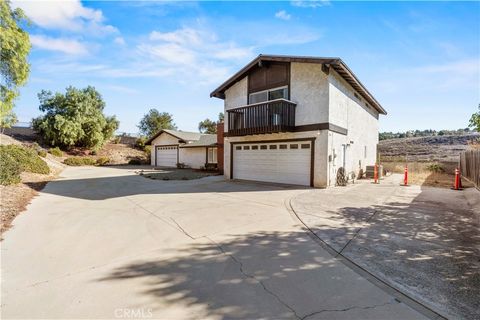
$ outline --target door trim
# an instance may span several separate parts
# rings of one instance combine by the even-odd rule
[[[314,187],[314,170],[315,148],[315,143],[316,137],[311,137],[309,138],[298,138],[284,139],[266,140],[244,141],[240,141],[230,142],[230,179],[234,179],[233,174],[233,162],[234,146],[240,144],[248,144],[269,143],[285,142],[302,141],[307,141],[311,142],[311,146],[310,151],[311,149],[310,172],[310,187]]]

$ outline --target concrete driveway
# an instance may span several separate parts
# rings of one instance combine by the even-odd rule
[[[410,307],[426,312],[417,306],[403,303],[402,297],[388,289],[383,290],[348,267],[325,250],[304,230],[285,205],[286,201],[310,190],[224,181],[219,176],[190,181],[153,181],[137,175],[130,168],[74,167],[65,169],[60,179],[50,183],[17,219],[1,244],[2,284],[2,318],[58,318],[227,319],[231,318],[266,319],[425,319],[424,315]]]
[[[480,192],[473,188],[457,191],[448,189],[414,186],[405,187],[400,186],[401,176],[393,176],[377,185],[368,182],[346,187],[323,190],[315,190],[297,195],[290,202],[293,209],[303,222],[323,241],[334,250],[403,292],[434,309],[445,317],[453,319],[480,319]]]

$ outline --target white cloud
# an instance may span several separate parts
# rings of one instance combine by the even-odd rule
[[[103,23],[105,19],[101,10],[96,10],[83,6],[80,0],[45,1],[39,0],[35,1],[19,0],[13,0],[11,6],[21,8],[34,23],[43,28],[50,29],[55,29],[66,30],[76,32],[83,32],[87,31],[91,34],[96,35],[101,35],[118,32],[116,28],[110,25],[106,25]]]
[[[293,0],[295,1],[291,1],[291,3],[293,6],[306,8],[314,8],[326,6],[330,5],[330,1],[328,0],[303,0],[305,1],[299,0]]]
[[[217,83],[226,79],[236,61],[252,58],[254,47],[244,46],[239,46],[235,43],[231,41],[221,41],[215,32],[200,25],[195,28],[191,27],[183,27],[176,30],[167,32],[155,31],[151,32],[147,38],[137,46],[139,60],[152,62],[148,70],[142,67],[146,74],[151,74],[153,70],[162,70],[163,73],[173,74],[181,81],[186,81],[195,78],[197,83]]]
[[[164,33],[156,31],[150,32],[149,39],[153,41],[162,41],[184,45],[190,44],[191,45],[200,45],[204,39],[209,38],[209,35],[204,33],[205,32],[197,30],[190,28],[184,28],[169,32]],[[213,38],[209,40],[214,40]]]
[[[114,40],[114,43],[119,45],[123,45],[122,46],[126,44],[126,43],[123,37],[119,36],[120,37],[116,37]]]
[[[45,50],[62,52],[67,54],[74,55],[83,55],[88,54],[88,50],[86,45],[76,40],[61,38],[53,38],[41,35],[30,35],[30,40],[34,48],[37,48]]]
[[[286,12],[285,10],[280,10],[282,11],[279,11],[275,13],[275,17],[281,19],[285,20],[289,20],[291,19],[291,15]]]
[[[460,60],[446,63],[442,64],[429,65],[417,68],[416,67],[416,71],[421,72],[432,74],[447,73],[453,75],[480,75],[480,59],[466,59],[464,60]]]

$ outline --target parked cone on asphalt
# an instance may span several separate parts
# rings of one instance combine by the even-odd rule
[[[404,171],[404,186],[408,186],[408,168],[406,164]]]
[[[462,190],[461,179],[460,171],[457,167],[455,170],[455,172],[454,185],[452,189],[455,190]]]
[[[374,169],[374,183],[377,184],[378,182],[378,166],[375,162]]]

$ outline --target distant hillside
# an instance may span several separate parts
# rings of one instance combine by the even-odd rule
[[[470,144],[480,140],[480,133],[464,133],[466,134],[454,135],[431,136],[423,137],[397,138],[389,139],[380,141],[378,150],[383,161],[394,160],[399,161],[407,155],[408,161],[431,161],[454,162],[458,161],[460,153],[468,148]]]
[[[401,138],[424,137],[436,136],[440,136],[455,135],[453,136],[468,134],[475,133],[475,131],[469,128],[461,128],[463,129],[449,130],[434,130],[430,129],[424,130],[411,130],[404,132],[379,132],[379,140],[383,140]]]

